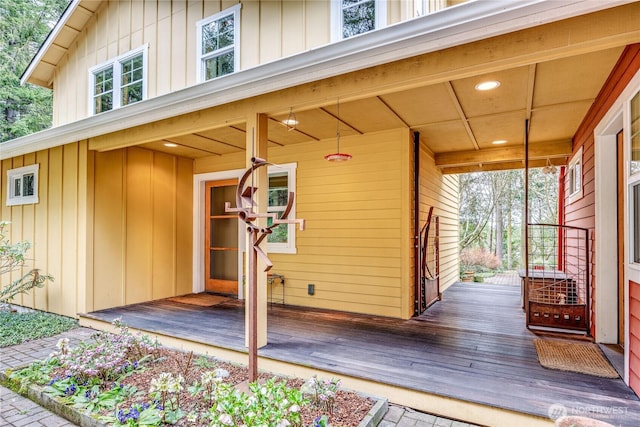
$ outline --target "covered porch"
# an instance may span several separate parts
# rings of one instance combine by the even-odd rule
[[[445,291],[443,299],[420,316],[406,320],[274,304],[268,311],[268,345],[259,350],[259,369],[305,377],[315,374],[341,377],[346,387],[389,398],[390,401],[428,412],[485,425],[551,425],[549,410],[552,405],[563,405],[569,414],[591,416],[619,426],[633,426],[640,417],[640,401],[621,379],[606,379],[582,374],[544,369],[538,362],[533,341],[536,336],[525,327],[519,285],[501,283],[457,283]],[[242,301],[230,300],[207,308],[165,300],[147,302],[93,312],[81,316],[81,325],[105,328],[105,323],[119,317],[132,328],[158,335],[163,344],[246,363],[246,351],[244,341],[244,307]]]

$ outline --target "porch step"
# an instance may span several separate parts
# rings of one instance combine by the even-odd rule
[[[309,378],[315,375],[322,377],[339,377],[344,387],[362,393],[386,398],[391,403],[448,418],[474,424],[511,427],[517,425],[533,427],[554,425],[550,419],[528,414],[440,395],[400,387],[360,378],[329,370],[317,369],[307,365],[288,362],[260,355],[258,359],[258,368],[280,375]],[[186,338],[180,338],[145,329],[139,329],[129,323],[129,330],[133,333],[139,332],[155,337],[165,346],[181,350],[204,354],[235,363],[247,364],[247,352],[221,347]],[[81,326],[102,330],[115,331],[110,321],[102,320],[91,314],[82,314],[79,321]]]

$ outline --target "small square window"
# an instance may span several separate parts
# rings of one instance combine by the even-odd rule
[[[11,206],[38,203],[38,177],[39,165],[36,164],[9,170],[7,172],[8,191],[6,205]]]
[[[583,194],[582,169],[582,146],[569,163],[567,174],[569,203],[570,203],[581,198]]]

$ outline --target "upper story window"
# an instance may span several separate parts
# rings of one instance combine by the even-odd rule
[[[8,187],[6,204],[9,206],[38,203],[38,181],[39,163],[10,170],[7,171],[7,183]]]
[[[143,46],[90,69],[90,114],[97,114],[117,108],[143,100],[146,95],[147,47]]]
[[[285,165],[270,166],[268,170],[268,179],[269,183],[268,196],[268,212],[275,213],[279,216],[284,212],[288,203],[289,192],[295,192],[296,176],[296,163],[283,164]],[[267,240],[269,252],[280,253],[296,253],[295,239],[296,228],[295,224],[281,224],[273,229],[273,233],[268,235]],[[295,202],[294,204],[288,218],[295,218]],[[272,225],[270,217],[267,221],[268,225]]]
[[[386,25],[386,1],[382,0],[332,0],[332,18],[331,22],[332,26],[332,39],[335,41],[371,31],[375,29],[381,28]]]
[[[582,176],[582,146],[572,159],[569,164],[567,173],[569,202],[570,203],[582,197],[583,193]]]
[[[449,7],[447,0],[414,0],[415,16],[421,16],[444,9]]]
[[[202,82],[232,73],[239,68],[239,45],[240,11],[241,3],[234,6],[212,16],[197,22],[197,36],[198,80]]]

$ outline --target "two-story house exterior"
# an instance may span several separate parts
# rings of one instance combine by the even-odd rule
[[[311,1],[205,0],[105,1],[73,0],[23,75],[22,81],[54,89],[53,128],[1,144],[1,219],[11,221],[11,240],[32,240],[35,264],[57,280],[19,299],[19,304],[70,316],[105,308],[206,290],[244,297],[244,231],[219,203],[233,200],[233,187],[254,155],[274,163],[267,173],[256,177],[263,208],[274,213],[284,209],[283,192],[296,192],[294,215],[307,221],[305,231],[283,226],[265,246],[276,272],[286,278],[285,304],[356,312],[407,319],[414,314],[417,287],[415,235],[431,206],[440,220],[440,290],[458,280],[458,172],[522,167],[525,122],[530,124],[530,165],[568,164],[583,143],[579,137],[594,116],[593,105],[617,106],[627,137],[622,161],[630,166],[624,179],[628,214],[615,234],[637,252],[637,169],[637,98],[629,94],[639,92],[637,44],[640,40],[640,3],[632,1],[429,1],[411,0]],[[637,257],[628,258],[621,293],[627,315],[619,323],[602,320],[619,306],[600,302],[598,258],[612,242],[598,231],[598,209],[574,218],[567,198],[567,223],[590,215],[595,218],[594,336],[606,343],[614,339],[599,332],[599,321],[609,328],[621,328],[626,339],[627,383],[640,392],[640,301]],[[598,180],[598,137],[595,154],[585,144],[581,172],[595,162],[595,178],[583,177],[584,188]],[[349,161],[331,162],[324,157],[338,151],[352,156]],[[612,79],[621,69],[624,79]],[[493,81],[492,91],[481,84]],[[259,299],[266,306],[266,290]]]

